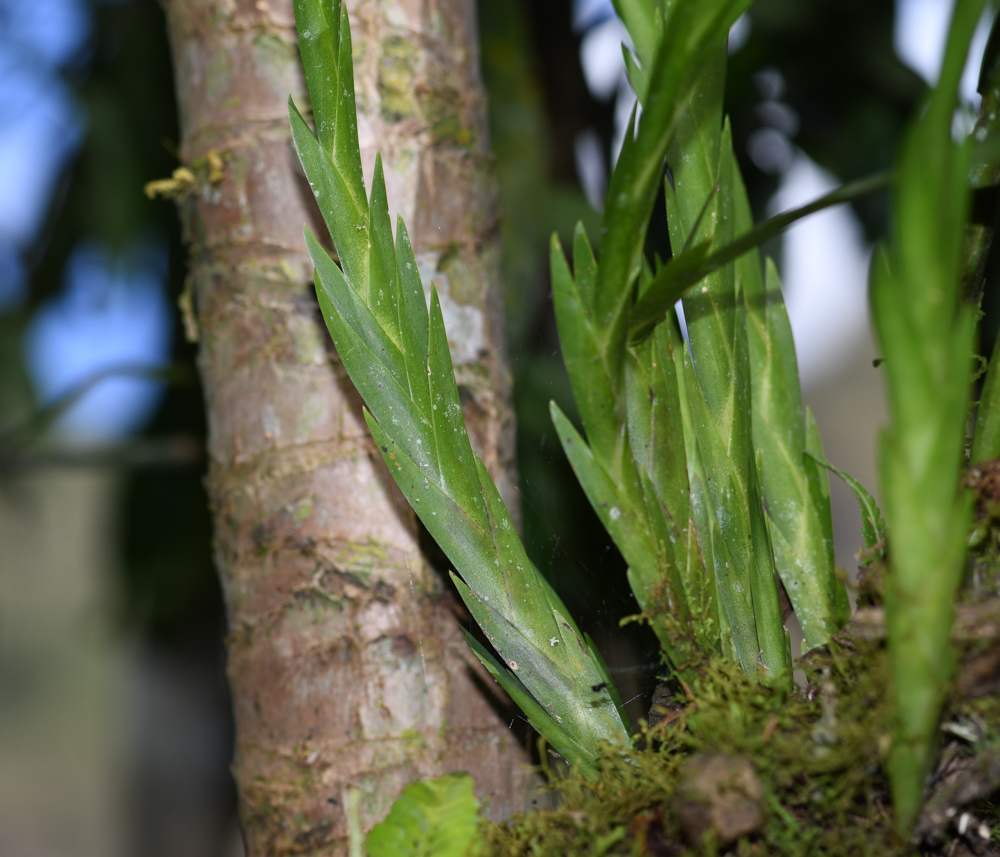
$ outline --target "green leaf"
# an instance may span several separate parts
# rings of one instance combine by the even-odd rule
[[[761,457],[762,483],[768,510],[775,564],[803,630],[805,651],[826,644],[848,617],[846,587],[836,576],[827,473],[805,456],[810,444],[821,453],[821,444],[814,420],[804,416],[792,330],[785,309],[777,269],[768,258],[766,278],[762,275],[759,256],[755,250],[735,262],[744,297],[751,368],[753,441]],[[734,168],[734,208],[736,232],[745,234],[753,225],[749,202],[739,171]]]
[[[628,735],[629,725],[608,690],[609,683],[605,679],[606,667],[595,662],[583,636],[554,610],[552,614],[559,631],[546,638],[531,638],[504,618],[492,605],[476,596],[457,576],[453,576],[458,591],[490,642],[504,659],[506,665],[576,746],[583,749],[584,756],[566,756],[571,761],[595,761],[602,741],[614,741],[621,731]],[[551,650],[561,648],[559,658],[552,657]],[[539,685],[547,690],[543,697],[537,690]],[[544,729],[548,724],[543,722],[538,725]]]
[[[656,39],[656,11],[637,0],[624,1],[619,6],[648,79],[648,93],[636,134],[626,132],[617,165],[609,183],[602,226],[601,261],[592,309],[594,328],[616,402],[620,400],[627,316],[634,286],[643,265],[643,248],[648,221],[664,175],[664,158],[682,117],[690,109],[695,81],[703,76],[706,57],[725,43],[729,27],[749,4],[749,0],[697,0],[672,4],[663,25],[662,38]],[[627,127],[635,128],[634,117]]]
[[[358,138],[353,75],[351,35],[346,8],[340,0],[294,0],[299,42],[318,138],[314,137],[299,112],[289,99],[289,113],[294,142],[302,165],[315,195],[327,202],[319,204],[326,224],[337,248],[351,246],[351,262],[344,267],[348,277],[363,294],[367,284],[367,274],[353,265],[363,264],[367,239],[363,228],[368,220]]]
[[[800,219],[829,207],[856,200],[889,189],[894,179],[893,174],[885,172],[849,183],[804,206],[774,216],[713,251],[703,242],[685,248],[660,270],[650,288],[641,294],[630,314],[629,338],[634,341],[645,337],[675,303],[693,286],[709,275],[738,259],[776,236]]]
[[[640,63],[647,67],[653,62],[657,45],[663,34],[663,15],[659,0],[614,0],[615,9],[624,24],[631,38]]]
[[[694,430],[724,551],[714,550],[717,595],[726,613],[741,665],[750,673],[757,672],[758,657],[772,679],[785,681],[791,678],[778,597],[774,565],[755,462],[751,422],[750,371],[745,309],[733,266],[715,272],[684,300],[693,363],[685,358],[686,386]],[[734,187],[736,172],[728,123],[721,122],[722,77],[725,55],[720,52],[695,89],[698,110],[684,116],[670,150],[675,194],[667,194],[669,235],[674,248],[709,238],[722,244],[731,239],[734,223]],[[695,229],[703,230],[709,234],[691,239]],[[704,200],[710,200],[707,218]]]
[[[643,502],[635,503],[618,482],[602,465],[593,451],[554,402],[550,403],[550,414],[564,451],[577,478],[601,521],[621,551],[626,562],[644,582],[636,594],[641,606],[646,610],[653,589],[660,580],[660,556],[653,536],[650,532]]]
[[[364,415],[389,471],[423,523],[454,564],[463,582],[460,592],[506,662],[526,663],[521,683],[541,708],[551,707],[564,720],[588,759],[594,758],[597,741],[628,742],[628,727],[617,708],[599,653],[589,648],[561,600],[528,558],[491,477],[473,451],[466,430],[438,296],[432,287],[429,310],[405,228],[400,220],[395,243],[391,233],[381,160],[377,157],[370,199],[358,194],[352,164],[359,163],[356,134],[341,133],[346,96],[337,103],[336,126],[325,124],[330,107],[316,119],[323,137],[318,141],[293,106],[290,111],[293,137],[338,254],[342,270],[306,229],[307,246],[316,269],[317,298],[343,365],[368,407]],[[352,94],[348,21],[340,4],[314,6],[303,0],[300,30],[315,23],[318,13],[341,22],[336,84]],[[334,80],[334,41],[331,35],[303,54],[305,61],[316,65],[307,76],[312,87]]]
[[[940,81],[918,118],[903,136],[893,208],[893,247],[875,251],[871,268],[871,296],[874,320],[882,352],[891,422],[880,443],[881,497],[888,527],[891,573],[886,576],[885,597],[887,635],[896,721],[889,764],[897,828],[907,836],[918,815],[935,752],[938,718],[955,664],[949,640],[955,598],[963,573],[971,500],[961,487],[974,329],[973,311],[961,298],[962,249],[969,207],[968,146],[956,146],[952,138],[952,119],[969,43],[984,5],[983,0],[959,0],[955,5]]]
[[[878,549],[878,553],[872,558],[880,559],[884,556],[886,529],[880,510],[874,498],[860,482],[848,473],[833,466],[819,453],[809,452],[809,457],[841,478],[847,485],[855,496],[859,503],[862,525],[862,532],[866,547],[870,550]]]
[[[621,419],[616,391],[619,382],[614,378],[615,368],[608,364],[594,325],[592,305],[597,276],[597,266],[583,227],[577,224],[574,248],[575,279],[570,271],[556,234],[551,237],[550,262],[553,298],[563,356],[577,405],[589,442],[600,461],[614,470],[621,457],[623,444]]]
[[[662,607],[674,621],[668,623],[675,664],[696,660],[696,649],[703,654],[718,651],[717,607],[712,579],[699,550],[692,513],[684,428],[684,409],[681,402],[678,375],[684,371],[675,358],[684,348],[675,318],[671,317],[648,341],[630,348],[626,368],[626,399],[629,448],[641,481],[646,519],[660,555],[658,590]],[[648,612],[655,602],[646,603],[640,598],[640,603]],[[632,573],[638,581],[638,569],[632,568]]]
[[[289,118],[293,140],[299,159],[333,241],[339,252],[346,277],[363,296],[367,294],[368,273],[367,268],[367,243],[368,211],[363,189],[356,196],[348,175],[334,164],[328,153],[323,150],[294,104],[289,99]]]
[[[387,817],[370,831],[365,841],[365,848],[369,857],[465,857],[477,835],[479,803],[473,792],[473,782],[467,773],[454,773],[435,779],[416,782],[406,787],[391,808]]]
[[[562,726],[549,711],[542,707],[515,674],[502,666],[488,650],[466,630],[462,629],[468,643],[476,656],[501,687],[526,716],[531,724],[549,743],[560,755],[569,760],[586,774],[593,775],[598,772],[590,751],[574,739]]]
[[[749,505],[751,488],[756,485],[747,480],[748,473],[739,471],[744,461],[730,459],[693,372],[690,361],[685,359],[694,431],[708,478],[708,493],[718,524],[719,538],[715,545],[715,574],[718,597],[726,613],[741,666],[750,674],[757,674],[759,658],[773,676],[783,676],[790,664],[786,663],[784,639],[775,583],[768,586],[766,574],[774,575],[773,564],[762,569],[753,545],[754,530],[759,530],[759,522],[752,522]],[[763,600],[769,591],[775,603],[767,605]]]

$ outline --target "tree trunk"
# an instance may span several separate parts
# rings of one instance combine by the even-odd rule
[[[311,288],[312,270],[301,235],[304,221],[321,235],[320,219],[290,144],[285,105],[289,93],[307,107],[290,0],[166,0],[181,114],[182,160],[196,178],[182,209],[192,253],[186,323],[200,338],[200,362],[209,419],[209,492],[214,512],[216,553],[229,615],[228,660],[237,724],[235,772],[250,855],[345,853],[347,789],[360,788],[363,827],[380,820],[404,784],[453,770],[469,770],[495,818],[522,808],[528,788],[527,760],[460,634],[450,595],[419,549],[416,520],[377,457],[362,418],[359,400],[330,345]],[[425,279],[433,277],[441,295],[472,439],[508,501],[516,501],[512,467],[513,439],[497,273],[498,249],[472,2],[468,0],[371,0],[349,4],[353,29],[362,158],[370,178],[377,148],[384,158],[389,201],[406,219]]]

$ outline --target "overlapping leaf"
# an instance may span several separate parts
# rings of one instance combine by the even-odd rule
[[[554,591],[530,562],[489,474],[471,448],[464,422],[437,293],[432,288],[429,311],[406,229],[400,220],[393,243],[380,159],[376,164],[370,199],[364,198],[356,131],[349,29],[345,10],[339,0],[295,0],[318,140],[293,105],[289,106],[294,143],[332,237],[342,268],[337,265],[307,229],[307,245],[316,270],[317,296],[342,363],[369,408],[366,419],[389,470],[413,508],[459,572],[458,591],[506,665],[502,667],[483,647],[475,650],[496,678],[525,708],[534,725],[570,760],[590,766],[600,741],[627,741],[628,730],[606,668],[590,640],[581,633]]]
[[[847,621],[850,609],[845,586],[836,576],[829,488],[826,472],[807,453],[822,456],[821,441],[811,414],[803,411],[795,348],[775,266],[768,258],[766,282],[756,249],[738,260],[735,267],[741,282],[746,307],[753,404],[753,440],[761,455],[764,495],[768,504],[770,531],[777,568],[804,632],[804,651],[828,643],[830,636]],[[734,183],[736,231],[746,233],[753,225],[746,191],[737,172]]]
[[[552,283],[563,352],[571,378],[592,377],[587,403],[592,415],[610,430],[616,422],[623,441],[617,458],[610,461],[600,457],[600,447],[586,443],[553,402],[552,417],[563,448],[587,496],[628,563],[630,581],[638,601],[675,665],[688,664],[698,647],[697,638],[706,633],[706,623],[692,620],[703,612],[712,618],[713,604],[690,525],[682,445],[671,450],[658,442],[668,438],[680,443],[681,432],[669,430],[680,415],[672,347],[660,339],[658,361],[649,353],[632,355],[629,373],[633,390],[629,408],[639,460],[633,456],[627,435],[628,427],[619,416],[609,376],[593,377],[609,368],[600,358],[597,333],[583,295],[591,294],[599,271],[582,227],[577,229],[575,244],[576,278],[572,275],[555,238],[552,247]],[[699,601],[693,606],[688,596],[695,590]],[[679,477],[680,485],[669,483]]]
[[[659,2],[622,2],[620,7],[629,27],[641,27],[643,21],[664,18],[662,34],[651,47],[643,47],[639,59],[649,83],[636,133],[627,132],[617,165],[609,183],[601,234],[601,264],[591,277],[576,277],[581,307],[588,317],[598,361],[592,370],[582,360],[571,360],[564,347],[573,390],[589,442],[599,460],[611,469],[617,481],[624,458],[624,386],[625,338],[628,312],[633,290],[643,268],[643,246],[649,218],[662,181],[664,158],[679,123],[688,112],[695,84],[704,74],[705,60],[724,41],[731,25],[749,4],[749,0],[703,0],[664,4],[670,13],[657,10]],[[571,313],[562,312],[556,303],[562,341]],[[647,46],[646,32],[632,34],[634,43]],[[570,341],[579,337],[567,328],[565,335]],[[609,412],[606,406],[609,399],[615,407]]]
[[[759,658],[768,675],[786,680],[790,675],[790,655],[780,612],[774,564],[755,460],[751,418],[750,360],[741,285],[731,264],[707,277],[683,298],[693,367],[688,387],[697,440],[706,471],[708,487],[725,553],[715,552],[715,572],[718,595],[728,614],[740,663],[749,671]],[[692,108],[678,125],[678,133],[668,151],[675,186],[667,190],[667,212],[672,246],[679,248],[709,240],[715,248],[731,242],[734,233],[736,184],[738,177],[728,124],[722,122],[722,89],[725,53],[719,49],[709,70],[702,73]],[[757,645],[751,665],[747,663],[755,636]],[[703,212],[706,200],[711,200],[707,216]]]
[[[587,438],[587,446],[559,413],[553,415],[574,470],[627,561],[633,589],[675,664],[683,663],[692,649],[734,651],[747,671],[756,671],[759,658],[774,674],[784,673],[789,661],[750,439],[748,373],[734,362],[746,353],[745,333],[738,334],[733,295],[719,297],[726,308],[711,307],[709,315],[730,329],[721,351],[697,370],[677,357],[685,351],[678,337],[671,343],[669,321],[655,337],[626,349],[625,338],[631,294],[645,292],[654,278],[642,259],[646,222],[663,174],[663,159],[669,149],[684,151],[684,164],[699,162],[692,174],[713,179],[706,185],[684,179],[684,204],[698,213],[682,227],[674,204],[676,246],[693,246],[702,256],[732,235],[728,178],[719,176],[719,149],[725,35],[743,6],[734,4],[618,4],[633,39],[637,57],[629,60],[629,72],[644,104],[636,137],[627,134],[608,193],[600,266],[596,265],[585,237],[578,233],[574,248],[575,279],[558,248],[553,248],[553,293],[563,351]],[[723,375],[745,402],[732,399],[722,408],[713,391],[721,390]],[[758,636],[757,613],[767,617],[763,638]],[[656,613],[671,615],[671,622],[655,621]],[[734,292],[732,271],[722,274]],[[649,46],[648,33],[655,34],[655,49]],[[679,71],[697,67],[697,77]]]
[[[827,208],[862,198],[891,186],[893,178],[891,173],[883,172],[849,183],[801,207],[780,213],[745,231],[723,246],[713,250],[710,241],[702,241],[684,248],[672,258],[669,264],[662,267],[647,289],[640,291],[630,313],[629,336],[631,340],[640,340],[649,334],[687,290],[711,274],[777,236],[796,221]]]

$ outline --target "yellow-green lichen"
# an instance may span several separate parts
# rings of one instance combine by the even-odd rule
[[[378,85],[381,101],[381,113],[384,120],[391,123],[400,121],[417,114],[417,106],[414,96],[415,59],[416,47],[411,40],[398,35],[391,35],[381,41],[381,54],[378,67]]]

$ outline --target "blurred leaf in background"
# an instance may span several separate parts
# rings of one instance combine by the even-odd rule
[[[195,346],[187,341],[175,307],[184,285],[186,260],[175,206],[143,195],[144,184],[171,174],[176,165],[177,116],[171,59],[163,12],[156,0],[31,0],[0,1],[0,436],[97,372],[112,366],[170,367],[177,384],[117,378],[98,383],[47,433],[23,448],[0,449],[0,491],[14,504],[23,496],[19,480],[35,480],[40,465],[97,463],[118,473],[112,501],[117,507],[110,568],[121,573],[117,580],[94,582],[113,593],[114,620],[123,632],[113,645],[136,653],[135,673],[130,675],[129,731],[116,737],[129,775],[127,837],[131,854],[219,853],[231,831],[236,800],[227,767],[231,751],[231,721],[221,652],[225,623],[218,581],[212,565],[210,520],[201,478],[205,429],[202,397],[194,369]],[[139,447],[154,450],[155,467],[132,467]]]
[[[170,203],[149,200],[141,191],[146,182],[169,174],[177,164],[174,143],[178,135],[171,61],[162,9],[152,0],[108,4],[81,0],[51,0],[29,4],[8,0],[0,6],[0,39],[5,40],[0,135],[1,168],[15,178],[0,201],[0,262],[5,266],[0,311],[0,427],[18,424],[35,405],[64,393],[89,372],[120,363],[193,365],[194,349],[174,322],[176,301],[183,288],[185,259],[176,212]],[[126,592],[125,621],[164,640],[178,635],[199,616],[212,616],[213,635],[221,631],[221,601],[211,562],[207,504],[197,471],[189,466],[130,473],[123,495],[123,543]],[[192,383],[171,387],[118,379],[98,384],[60,424],[62,438],[109,442],[140,429],[149,437],[188,437],[196,447],[205,433],[200,389]],[[18,191],[25,199],[7,199]]]

